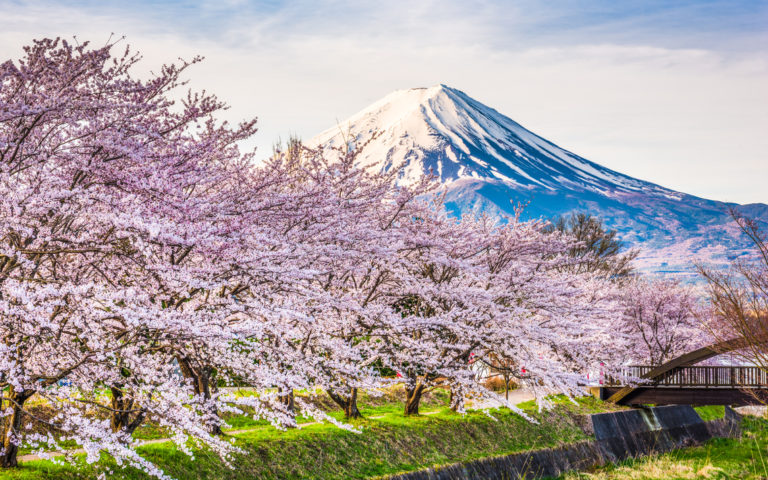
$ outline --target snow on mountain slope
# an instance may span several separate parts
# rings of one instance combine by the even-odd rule
[[[425,173],[433,172],[448,189],[448,206],[457,213],[479,209],[494,213],[512,213],[517,203],[527,204],[526,215],[530,217],[552,217],[574,211],[588,211],[603,217],[609,225],[618,230],[626,241],[643,248],[642,265],[649,270],[670,270],[689,271],[692,258],[719,262],[749,253],[748,243],[735,232],[727,214],[727,209],[735,205],[695,197],[630,177],[597,164],[563,149],[526,129],[516,122],[458,90],[442,85],[432,87],[395,91],[340,124],[320,134],[307,143],[314,146],[364,145],[360,158],[361,164],[384,170],[402,168],[400,183],[411,183]],[[759,218],[768,221],[768,206],[761,204],[744,206],[746,213],[757,213]]]
[[[517,123],[459,91],[443,85],[432,87],[396,91],[352,117],[340,126],[327,130],[313,139],[314,143],[327,143],[335,146],[343,142],[348,128],[357,143],[366,142],[375,131],[382,134],[366,151],[364,156],[367,161],[377,163],[386,157],[385,168],[406,163],[406,178],[420,175],[423,171],[432,169],[445,183],[465,178],[492,178],[521,187],[541,187],[553,190],[566,185],[577,188],[590,187],[596,191],[615,189],[626,191],[648,190],[670,195],[676,193],[605,168],[562,149],[527,130]]]

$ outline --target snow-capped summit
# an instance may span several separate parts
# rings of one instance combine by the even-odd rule
[[[313,139],[312,143],[336,145],[352,140],[358,144],[365,143],[375,132],[381,135],[365,148],[363,162],[378,163],[385,159],[384,168],[405,165],[405,181],[430,170],[446,183],[468,178],[482,178],[493,179],[519,187],[541,187],[554,190],[566,185],[578,188],[591,187],[598,191],[609,189],[632,191],[647,189],[672,192],[618,173],[573,154],[532,133],[513,120],[473,99],[462,92],[444,85],[395,91],[352,117],[339,126],[325,131]]]
[[[307,143],[314,146],[364,145],[359,157],[361,164],[383,169],[402,168],[400,182],[408,183],[432,171],[448,189],[448,206],[458,213],[472,209],[511,213],[519,203],[527,204],[526,215],[550,217],[578,210],[600,215],[629,242],[645,247],[647,267],[655,267],[690,259],[694,254],[712,259],[747,247],[745,240],[732,238],[726,209],[735,205],[698,198],[630,177],[597,164],[568,151],[531,132],[510,118],[468,96],[462,91],[443,85],[395,91],[336,126],[318,135]]]

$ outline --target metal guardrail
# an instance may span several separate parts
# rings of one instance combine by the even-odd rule
[[[760,367],[746,366],[683,366],[674,368],[652,382],[639,384],[639,386],[645,385],[659,387],[739,388],[768,388],[768,372]],[[658,367],[641,365],[624,367],[619,377],[606,377],[605,386],[623,386],[628,383],[626,379],[642,377]]]

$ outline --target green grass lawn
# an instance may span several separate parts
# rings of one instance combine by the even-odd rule
[[[578,406],[564,401],[551,412],[538,413],[532,402],[522,405],[539,423],[531,423],[505,410],[493,411],[493,419],[480,412],[471,412],[465,415],[456,414],[446,408],[445,392],[427,398],[421,411],[438,413],[404,418],[401,404],[389,399],[363,399],[371,402],[361,402],[362,412],[367,418],[353,423],[363,430],[358,435],[326,424],[309,425],[303,428],[283,432],[266,425],[239,425],[253,428],[232,436],[245,453],[236,456],[234,469],[227,468],[211,452],[197,451],[194,461],[168,443],[148,445],[140,448],[142,454],[165,469],[168,474],[178,479],[286,479],[290,478],[331,479],[369,478],[383,475],[573,442],[586,438],[578,424],[576,416],[605,410],[605,405],[591,398],[580,399]],[[25,462],[19,469],[0,471],[0,479],[95,479],[103,472],[108,478],[143,479],[148,477],[132,469],[121,469],[106,459],[95,465],[56,465],[47,461]],[[153,437],[160,433],[145,431],[143,437]]]
[[[703,406],[701,407],[695,407],[696,411],[702,419],[702,420],[707,421],[724,418],[725,410],[723,406]]]
[[[244,452],[235,456],[233,470],[222,464],[216,455],[206,451],[196,451],[194,460],[180,452],[169,442],[140,447],[140,452],[176,479],[362,479],[569,443],[587,438],[579,426],[578,416],[617,409],[590,397],[581,398],[576,406],[564,398],[555,398],[555,411],[539,413],[533,401],[519,405],[539,423],[531,423],[506,410],[492,411],[493,418],[474,410],[462,416],[446,409],[448,393],[437,389],[423,400],[421,417],[404,417],[397,391],[377,397],[361,396],[360,409],[366,418],[352,423],[363,431],[357,434],[326,424],[312,424],[300,429],[280,431],[263,422],[240,416],[227,417],[232,431],[247,430],[230,436]],[[702,446],[604,467],[592,472],[567,474],[562,480],[591,479],[768,479],[768,421],[748,416],[744,422],[745,435],[742,440],[716,439]],[[147,479],[146,475],[133,469],[122,469],[106,458],[94,465],[86,465],[81,455],[76,466],[45,461],[26,462],[18,469],[0,471],[0,480],[48,479],[53,480],[93,480],[101,477],[129,480]],[[166,432],[148,424],[137,432],[136,437],[142,439],[164,438]],[[696,409],[704,421],[723,417],[723,407],[704,407]],[[338,419],[344,417],[327,398],[319,396],[315,404]],[[301,424],[312,419],[300,419]]]
[[[666,454],[634,460],[629,460],[616,465],[610,465],[588,473],[572,473],[562,476],[561,480],[617,480],[621,479],[636,480],[731,479],[760,480],[768,479],[768,420],[760,418],[746,416],[743,421],[743,437],[739,439],[714,439],[701,446],[671,452]],[[716,416],[723,407],[707,407],[699,411],[701,416]]]

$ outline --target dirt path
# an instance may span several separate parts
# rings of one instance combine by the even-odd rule
[[[531,391],[523,389],[509,391],[509,403],[516,405],[535,399],[535,397]],[[470,405],[469,408],[474,409],[480,409],[493,408],[501,406],[501,402],[490,399],[485,401]],[[497,397],[503,400],[503,393]]]

